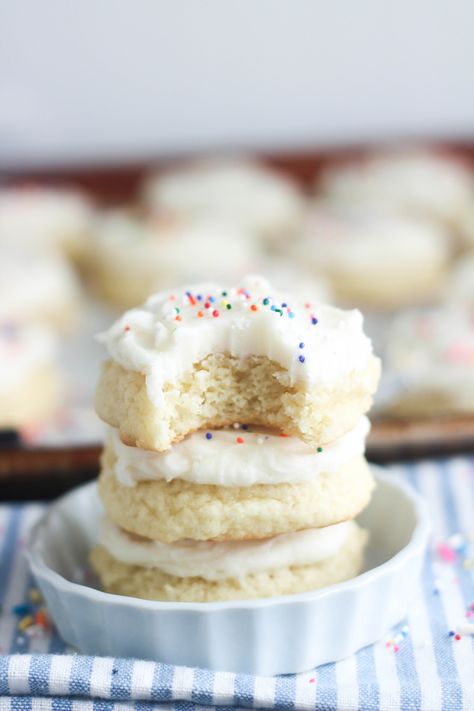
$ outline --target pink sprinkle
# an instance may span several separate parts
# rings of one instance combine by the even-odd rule
[[[316,681],[317,680],[313,677],[309,679],[309,683],[315,683]]]
[[[455,342],[449,347],[447,355],[449,360],[454,363],[467,363],[471,360],[473,353],[472,349],[467,343],[460,341]]]
[[[393,649],[394,649],[394,653],[396,653],[399,651],[400,647],[397,645],[395,645]]]
[[[472,617],[473,613],[471,610],[468,610],[466,613],[466,617],[468,618]]]
[[[437,553],[440,558],[445,562],[449,563],[453,563],[456,559],[457,555],[455,551],[446,543],[440,543],[437,547]]]

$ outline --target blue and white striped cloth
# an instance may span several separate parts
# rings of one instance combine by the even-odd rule
[[[67,648],[54,633],[37,637],[18,632],[18,617],[11,613],[14,606],[25,601],[31,584],[22,551],[28,529],[42,511],[42,505],[29,504],[0,507],[0,653],[0,711],[12,709],[89,711],[163,708],[190,711],[218,706],[223,708],[269,708],[284,711],[299,709],[382,711],[418,710],[435,711],[472,711],[474,707],[474,637],[464,633],[458,641],[448,632],[470,622],[469,606],[474,602],[474,570],[470,570],[474,547],[469,544],[457,562],[442,562],[433,550],[427,558],[422,579],[406,622],[408,633],[398,644],[398,651],[387,641],[398,633],[396,629],[379,643],[341,662],[325,665],[305,674],[272,678],[256,677],[169,666],[138,660],[84,657]],[[441,542],[458,533],[471,543],[474,526],[474,458],[456,458],[448,460],[391,467],[391,471],[411,482],[427,499],[434,521],[435,541]],[[395,510],[389,525],[397,526],[397,514]]]

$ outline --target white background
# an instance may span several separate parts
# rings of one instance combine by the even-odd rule
[[[0,167],[24,165],[121,160],[213,147],[288,147],[355,142],[381,138],[421,136],[473,137],[474,129],[474,0],[258,0],[0,0]]]

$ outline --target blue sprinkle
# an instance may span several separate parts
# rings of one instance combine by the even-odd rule
[[[23,617],[24,616],[31,613],[32,609],[31,606],[25,603],[15,605],[12,609],[13,614]]]
[[[191,294],[191,292],[189,291],[187,291],[185,292],[186,296],[190,296]]]
[[[314,317],[312,317],[311,322],[314,326],[315,325],[318,323],[318,319]]]
[[[272,305],[271,308],[272,311],[276,311],[276,306],[274,305]]]
[[[211,296],[210,295],[209,300],[212,303],[216,302],[215,301],[215,297]]]
[[[451,637],[455,636],[455,632],[451,630],[450,630],[448,634],[449,637]]]
[[[201,301],[203,297],[201,296],[203,295],[199,294],[197,295],[196,296],[197,300]]]
[[[287,303],[283,303],[281,304],[282,308],[286,308],[287,307]]]
[[[306,346],[305,345],[304,342],[300,342],[299,344],[299,348],[302,349]]]
[[[294,312],[289,312],[291,313],[288,313],[289,318],[294,318],[295,316]]]
[[[304,363],[305,361],[305,356],[301,355],[299,357],[299,362]]]
[[[212,438],[212,433],[208,432],[207,432],[205,436],[207,440],[213,439]]]

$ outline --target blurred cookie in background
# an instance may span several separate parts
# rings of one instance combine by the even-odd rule
[[[259,273],[265,274],[269,281],[279,293],[291,295],[293,299],[303,302],[320,303],[332,303],[334,299],[331,287],[327,279],[322,275],[316,275],[304,267],[289,260],[274,256],[275,257],[263,257]]]
[[[143,200],[150,210],[160,213],[166,211],[193,218],[212,218],[238,226],[270,244],[293,233],[298,226],[304,205],[304,199],[296,183],[290,178],[272,170],[257,161],[246,158],[210,158],[194,162],[166,172],[149,176],[143,187]]]
[[[58,343],[52,330],[43,325],[16,321],[12,319],[7,320],[2,318],[0,322],[0,429],[21,428],[44,420],[52,416],[59,404],[62,392],[62,386],[57,363]]]
[[[257,244],[242,228],[204,218],[190,220],[184,217],[158,216],[143,217],[124,210],[117,209],[108,212],[97,222],[91,268],[92,280],[97,293],[107,302],[119,308],[128,308],[141,304],[155,291],[176,286],[183,282],[205,280],[236,281],[249,271],[255,271],[259,262],[260,252]]]
[[[48,251],[42,252],[5,248],[0,243],[0,320],[43,322],[62,333],[70,333],[78,323],[82,308],[82,295],[77,278],[71,266],[61,254]]]
[[[93,211],[91,203],[85,195],[78,191],[70,189],[25,185],[25,186],[0,187],[0,246],[10,246],[28,251],[59,250],[75,262],[81,262],[88,247],[88,239]]]
[[[418,148],[401,150],[391,149],[370,154],[363,160],[330,167],[323,172],[316,182],[317,191],[332,200],[344,204],[375,205],[408,214],[429,218],[442,224],[450,231],[460,246],[474,244],[474,171],[465,163],[439,151]]]
[[[308,211],[300,239],[290,243],[290,254],[304,268],[311,268],[315,274],[320,274],[328,280],[337,301],[343,305],[379,310],[391,310],[410,305],[430,302],[436,299],[445,279],[450,256],[449,240],[442,229],[427,221],[363,206],[348,206],[334,205],[320,201],[315,203]]]
[[[404,418],[474,414],[474,312],[470,309],[449,306],[435,309],[409,311],[400,315],[393,321],[388,334],[384,363],[391,379],[397,381],[397,387],[390,400],[384,407],[385,414]]]
[[[453,305],[460,304],[471,309],[474,317],[474,252],[469,252],[460,258],[453,269],[450,275],[445,292],[445,300]]]

